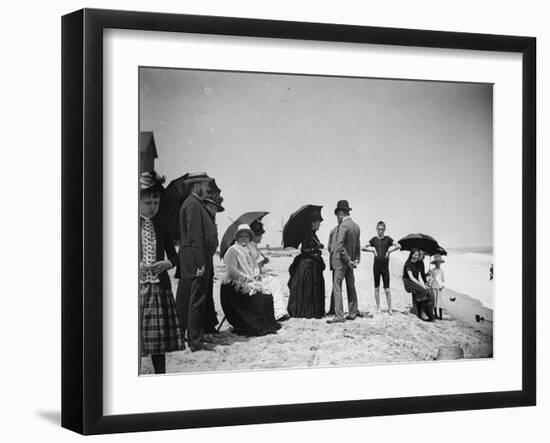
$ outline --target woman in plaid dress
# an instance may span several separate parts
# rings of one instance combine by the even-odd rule
[[[140,178],[140,327],[140,348],[141,356],[151,355],[153,365],[155,373],[166,373],[165,353],[178,351],[185,349],[182,333],[179,325],[169,277],[166,271],[177,264],[178,258],[173,244],[166,230],[160,225],[155,217],[158,211],[164,180],[154,171],[143,173]]]

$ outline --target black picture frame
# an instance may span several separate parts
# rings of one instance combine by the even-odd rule
[[[527,37],[432,31],[207,16],[83,9],[64,16],[62,20],[62,408],[62,426],[83,434],[95,434],[342,418],[525,406],[536,405],[536,188],[536,38]],[[103,139],[103,30],[109,28],[308,40],[509,52],[522,54],[522,154],[523,240],[522,283],[522,389],[513,391],[298,404],[268,405],[264,406],[106,416],[103,411],[102,276],[103,254],[102,243]]]

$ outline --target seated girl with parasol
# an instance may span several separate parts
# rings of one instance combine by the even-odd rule
[[[428,317],[428,321],[434,321],[434,312],[432,296],[429,290],[423,280],[421,274],[421,270],[419,269],[420,251],[417,249],[413,248],[404,266],[403,273],[403,279],[405,290],[412,294],[417,316],[422,320],[422,312],[424,311]]]
[[[257,264],[248,245],[254,237],[254,233],[248,224],[240,224],[235,234],[236,242],[227,249],[224,256],[224,261],[227,266],[227,270],[220,289],[220,299],[223,311],[228,321],[233,327],[233,332],[240,335],[251,336],[259,336],[274,333],[280,328],[280,324],[275,320],[272,295],[264,292]]]

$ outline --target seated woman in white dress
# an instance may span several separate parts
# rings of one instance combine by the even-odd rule
[[[249,226],[254,233],[254,239],[248,245],[253,259],[258,271],[258,281],[260,282],[262,292],[272,295],[274,304],[274,314],[277,321],[284,321],[289,319],[287,308],[287,298],[285,295],[284,288],[277,276],[264,267],[270,261],[260,250],[258,246],[262,242],[262,237],[265,232],[262,222],[256,221]]]
[[[233,327],[233,332],[240,335],[251,336],[259,336],[274,333],[280,328],[280,324],[275,320],[273,310],[273,296],[263,291],[257,267],[248,246],[254,234],[248,225],[240,225],[235,236],[236,242],[225,252],[224,261],[227,266],[227,271],[220,288],[220,299],[222,308],[228,321]]]

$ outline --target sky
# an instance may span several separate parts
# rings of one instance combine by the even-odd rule
[[[323,205],[324,220],[318,236],[326,242],[331,228],[336,225],[334,209],[338,200],[347,199],[352,207],[351,216],[360,225],[362,244],[374,236],[377,220],[385,220],[388,234],[396,240],[412,232],[422,232],[433,236],[445,247],[490,247],[493,243],[493,145],[492,85],[442,82],[171,69],[140,68],[140,131],[153,131],[159,156],[155,169],[167,177],[167,182],[188,172],[205,171],[214,178],[221,189],[226,211],[217,215],[220,238],[230,222],[245,211],[266,210],[264,244],[281,245],[281,226],[295,210],[307,203]]]

